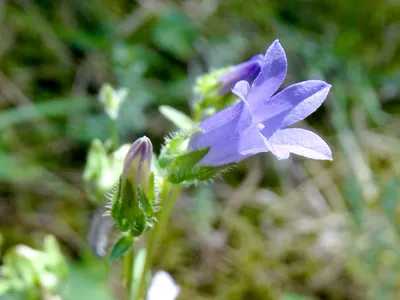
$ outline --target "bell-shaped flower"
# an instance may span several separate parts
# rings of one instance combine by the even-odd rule
[[[315,159],[332,160],[332,155],[329,146],[316,134],[308,130],[296,128],[285,128],[304,119],[316,110],[325,99],[332,85],[318,80],[310,80],[294,84],[277,93],[276,92],[284,80],[287,70],[287,61],[285,52],[277,39],[269,48],[263,58],[261,70],[257,77],[251,85],[246,81],[239,81],[231,91],[239,97],[239,101],[233,105],[215,114],[201,122],[199,126],[202,130],[191,138],[189,145],[189,150],[195,150],[210,147],[209,151],[200,162],[200,165],[211,166],[221,166],[226,164],[235,163],[258,153],[271,151],[279,159],[286,159],[292,153]]]

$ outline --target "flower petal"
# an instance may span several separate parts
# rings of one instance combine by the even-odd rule
[[[219,141],[231,138],[234,135],[247,129],[252,123],[252,116],[248,104],[244,101],[240,101],[235,104],[221,111],[220,111],[204,120],[200,125],[203,131],[194,135],[191,139],[188,147],[193,150],[211,146]]]
[[[237,83],[231,91],[241,99],[245,101],[245,99],[246,99],[250,89],[250,86],[248,82],[243,80]]]
[[[254,123],[263,123],[265,127],[262,132],[267,139],[277,130],[290,125],[305,118],[316,110],[322,103],[325,99],[331,87],[331,86],[323,81],[315,80],[310,80],[291,85],[272,97],[261,106],[259,108],[255,113],[254,118]]]
[[[254,128],[249,128],[249,129],[234,135],[229,139],[219,141],[213,144],[205,157],[201,160],[199,164],[205,166],[220,166],[232,163],[236,163],[248,157],[261,152],[268,152],[269,150],[265,143],[265,140],[259,131]]]
[[[270,143],[279,151],[283,151],[284,154],[284,150],[303,156],[314,159],[328,160],[332,160],[332,154],[330,149],[323,139],[316,134],[310,131],[304,129],[294,128],[285,129],[279,130],[275,133],[271,137],[268,141]]]
[[[255,80],[253,84],[251,93],[249,96],[248,100],[253,112],[253,107],[255,108],[265,100],[269,99],[277,90],[283,82],[286,75],[287,69],[287,61],[285,51],[277,39],[272,44],[268,49],[264,57],[262,68],[259,74]]]

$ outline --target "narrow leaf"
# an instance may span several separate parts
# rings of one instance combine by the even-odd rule
[[[161,106],[160,106],[159,110],[164,117],[165,117],[170,121],[177,127],[180,129],[186,130],[190,130],[195,127],[195,123],[188,116],[172,107],[165,105]]]
[[[133,241],[133,236],[127,235],[129,236],[124,236],[119,239],[116,243],[111,251],[109,258],[110,261],[112,262],[121,257],[129,250],[132,245]]]

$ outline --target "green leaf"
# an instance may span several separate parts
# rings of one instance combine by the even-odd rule
[[[180,129],[185,130],[190,130],[194,128],[196,124],[192,121],[190,117],[172,107],[165,105],[159,107],[159,110],[163,116],[167,118],[170,121],[177,127]]]
[[[128,235],[120,238],[116,243],[111,251],[109,258],[110,261],[112,262],[123,256],[130,248],[132,246],[134,237],[130,235]]]

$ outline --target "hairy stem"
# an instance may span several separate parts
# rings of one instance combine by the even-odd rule
[[[160,197],[162,202],[162,206],[159,212],[158,221],[155,225],[150,234],[147,245],[146,252],[146,257],[144,267],[141,276],[137,300],[145,300],[147,295],[146,278],[149,271],[151,267],[152,262],[152,258],[155,244],[161,238],[163,234],[169,218],[175,205],[177,199],[180,193],[180,187],[176,186],[172,186],[166,182],[161,192]]]

